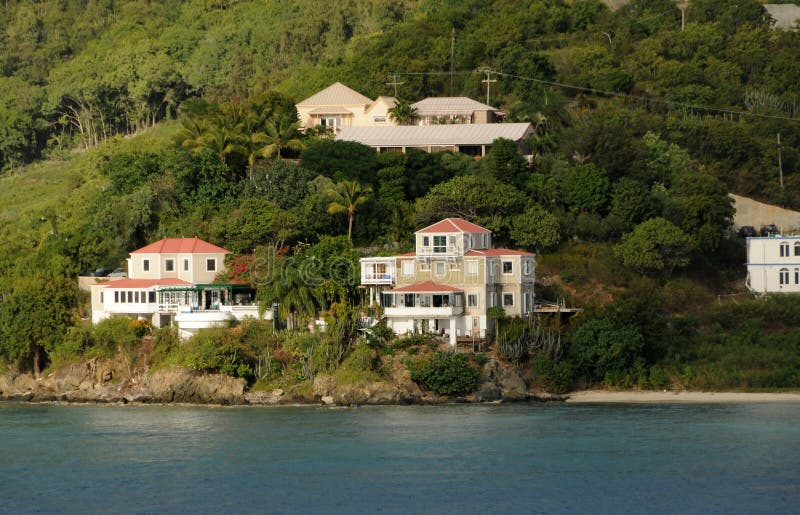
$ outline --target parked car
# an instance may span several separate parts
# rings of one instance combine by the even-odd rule
[[[112,272],[107,276],[109,277],[127,277],[127,273],[122,268],[117,268]]]
[[[90,274],[91,276],[98,277],[104,277],[109,276],[107,275],[113,271],[110,269],[102,268],[98,268]]]
[[[765,237],[775,235],[780,233],[776,225],[772,224],[768,224],[761,227],[760,232],[760,236]]]
[[[758,234],[753,226],[741,226],[738,230],[738,236],[743,238],[752,237],[756,237]]]

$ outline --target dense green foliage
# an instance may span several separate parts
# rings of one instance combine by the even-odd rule
[[[449,352],[439,352],[430,357],[421,359],[410,366],[411,377],[414,381],[439,394],[447,395],[468,393],[475,390],[479,376],[478,372],[470,366],[467,355]]]
[[[677,6],[670,0],[635,0],[613,13],[598,0],[444,1],[283,2],[168,0],[8,2],[0,13],[0,319],[0,355],[30,366],[41,351],[53,358],[107,356],[115,349],[132,348],[140,334],[118,320],[90,329],[73,325],[82,312],[66,279],[99,267],[118,267],[130,251],[163,236],[198,236],[234,251],[230,274],[256,284],[262,309],[280,302],[280,322],[301,329],[312,316],[360,304],[357,258],[378,248],[388,253],[407,250],[414,229],[446,216],[461,216],[493,230],[496,243],[534,250],[549,283],[537,285],[537,297],[566,297],[588,311],[564,330],[564,356],[527,352],[512,360],[528,366],[552,390],[564,390],[573,380],[659,387],[671,383],[707,388],[798,386],[795,328],[762,312],[764,305],[790,316],[794,299],[712,304],[742,282],[743,249],[725,235],[733,213],[728,191],[800,208],[799,34],[772,29],[762,7],[753,0],[692,0],[683,31]],[[413,152],[377,154],[367,146],[330,140],[325,133],[296,131],[294,102],[338,80],[369,96],[395,94],[386,83],[389,73],[400,73],[399,97],[413,101],[429,96],[465,95],[482,100],[486,92],[479,68],[495,69],[490,101],[512,121],[531,121],[530,164],[506,141],[498,141],[480,162],[462,154]],[[277,346],[268,328],[249,324],[239,336],[220,331],[199,337],[181,350],[161,331],[156,336],[163,359],[267,382],[279,376],[307,378],[347,360],[355,336],[350,322],[338,324],[336,339],[308,333]],[[366,372],[367,353],[361,346],[349,370]],[[50,301],[27,296],[30,290],[44,291]],[[454,62],[449,62],[452,30],[456,33]],[[784,186],[778,178],[778,133]],[[392,115],[406,120],[406,101]]]

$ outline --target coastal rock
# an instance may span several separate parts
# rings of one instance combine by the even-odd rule
[[[492,402],[501,399],[502,393],[501,389],[495,384],[491,382],[486,382],[480,385],[476,398],[477,402]]]
[[[148,392],[154,402],[175,402],[228,405],[233,404],[241,404],[245,402],[244,396],[245,380],[240,378],[235,378],[221,374],[203,374],[175,368],[156,372],[148,379],[143,392]]]
[[[515,402],[527,400],[529,396],[526,383],[518,373],[510,367],[501,365],[497,360],[491,359],[484,367],[483,373],[487,380],[492,382],[498,386],[501,391],[501,400],[508,402]]]
[[[327,396],[322,396],[321,399],[322,403],[326,405],[330,405],[334,404],[334,400],[333,396],[325,395]]]
[[[15,377],[12,382],[12,386],[13,390],[17,393],[27,392],[31,392],[37,388],[37,384],[31,375],[27,374],[22,374]]]
[[[0,376],[0,399],[4,398],[12,393],[13,388],[12,386],[12,382],[11,378],[4,374]]]

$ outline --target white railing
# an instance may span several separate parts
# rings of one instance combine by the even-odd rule
[[[383,309],[386,316],[393,317],[422,318],[440,318],[453,316],[462,314],[464,310],[463,306],[434,307],[413,306],[415,307],[388,307]]]

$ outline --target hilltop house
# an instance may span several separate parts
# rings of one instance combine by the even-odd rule
[[[495,108],[466,97],[429,97],[411,105],[415,112],[412,123],[416,125],[459,124],[481,124],[494,123],[502,117],[502,113]]]
[[[176,322],[181,337],[187,337],[199,329],[221,324],[248,316],[258,316],[258,309],[253,300],[251,285],[214,283],[216,276],[225,269],[225,257],[230,251],[196,238],[166,238],[131,252],[127,262],[128,277],[116,280],[108,280],[91,284],[92,322],[96,323],[111,316],[126,316],[149,320],[154,326],[159,327]]]
[[[361,259],[361,285],[369,290],[369,303],[381,305],[389,327],[397,334],[420,332],[431,332],[448,336],[450,343],[455,346],[458,337],[488,338],[493,328],[487,320],[487,309],[494,306],[502,306],[508,316],[527,316],[534,311],[534,292],[535,260],[533,254],[510,249],[492,248],[492,231],[459,218],[448,218],[415,232],[416,251],[412,253],[388,257],[370,257]]]
[[[800,236],[789,236],[777,235],[768,237],[753,237],[747,238],[747,274],[746,285],[753,293],[795,293],[800,292]]]
[[[296,105],[302,129],[320,126],[331,127],[335,132],[344,127],[362,127],[391,125],[388,115],[389,110],[395,106],[396,100],[392,97],[379,97],[374,101],[337,81],[336,83],[303,100]]]

